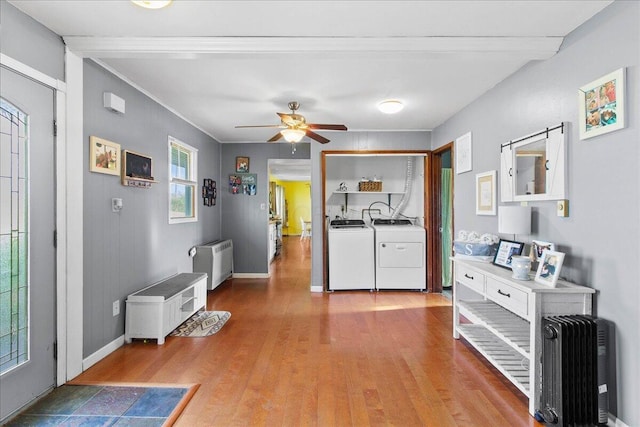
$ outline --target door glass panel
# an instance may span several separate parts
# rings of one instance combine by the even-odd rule
[[[29,303],[28,280],[28,233],[27,154],[28,116],[4,99],[0,98],[0,197],[2,201],[0,211],[0,374],[8,371],[28,360],[29,325],[28,310]]]

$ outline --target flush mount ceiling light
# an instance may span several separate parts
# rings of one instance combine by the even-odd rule
[[[307,133],[303,130],[299,129],[285,129],[280,132],[287,142],[296,143],[301,141],[302,139],[306,134]]]
[[[378,103],[378,109],[382,112],[386,114],[394,114],[402,110],[404,106],[402,102],[398,100],[386,100]]]
[[[131,0],[132,2],[133,3],[144,8],[151,9],[160,9],[165,7],[169,5],[172,1],[173,0]]]

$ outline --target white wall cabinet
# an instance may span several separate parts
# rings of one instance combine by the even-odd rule
[[[203,273],[180,273],[128,296],[126,301],[125,324],[125,342],[130,343],[133,338],[144,338],[157,339],[158,346],[163,344],[167,335],[201,308],[206,308],[207,274]]]
[[[529,411],[532,416],[539,407],[541,391],[541,362],[542,349],[541,320],[543,316],[574,314],[591,314],[593,289],[559,280],[555,289],[532,281],[522,281],[511,278],[512,271],[491,264],[454,258],[453,338],[458,339],[462,337],[475,348],[529,399]],[[462,316],[471,323],[461,321]]]
[[[567,198],[566,191],[566,155],[565,138],[566,134],[564,124],[552,129],[552,130],[540,132],[531,136],[521,138],[513,142],[502,144],[500,158],[500,193],[502,202],[536,201],[543,200],[559,200]]]

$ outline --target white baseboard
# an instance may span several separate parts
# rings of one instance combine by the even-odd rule
[[[629,426],[619,419],[618,419],[613,415],[610,412],[609,414],[607,426],[616,427],[629,427]]]
[[[85,371],[92,366],[119,348],[124,345],[124,335],[122,335],[106,345],[83,360],[83,371]]]
[[[267,273],[233,273],[233,278],[245,279],[262,278],[269,278],[271,274]]]
[[[323,287],[321,286],[311,286],[311,292],[315,292],[320,293],[324,292]]]

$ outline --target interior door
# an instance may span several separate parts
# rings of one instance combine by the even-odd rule
[[[54,229],[55,221],[55,166],[53,125],[55,98],[53,90],[5,68],[0,68],[0,95],[3,107],[0,116],[0,240],[0,368],[0,421],[55,386],[55,371],[54,348],[56,335],[55,312],[56,299]]]

